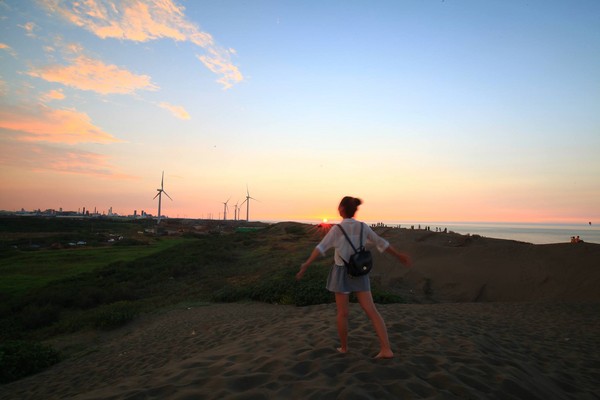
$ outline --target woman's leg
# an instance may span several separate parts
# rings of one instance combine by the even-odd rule
[[[380,351],[374,358],[393,358],[393,353],[390,346],[386,325],[383,319],[376,308],[370,291],[364,291],[362,292],[355,292],[360,305],[372,322],[380,342]]]
[[[337,318],[336,316],[338,333],[340,339],[341,347],[338,348],[338,351],[342,353],[346,353],[348,349],[347,345],[348,331],[348,324],[349,302],[349,294],[339,293],[335,293],[336,304],[337,310]]]

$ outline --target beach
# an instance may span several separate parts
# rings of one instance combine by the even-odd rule
[[[387,360],[372,359],[379,349],[373,328],[357,303],[350,306],[349,354],[340,354],[335,349],[339,345],[335,323],[335,304],[302,307],[248,302],[225,304],[207,303],[174,307],[147,314],[114,331],[90,331],[52,339],[49,343],[70,357],[40,373],[0,387],[0,399],[430,399],[598,399],[600,395],[600,297],[598,293],[600,245],[584,243],[537,246],[519,242],[419,231],[385,230],[380,232],[399,248],[407,250],[414,258],[413,269],[402,268],[385,256],[377,255],[372,281],[405,295],[411,304],[382,304],[377,307],[386,321],[395,358]]]

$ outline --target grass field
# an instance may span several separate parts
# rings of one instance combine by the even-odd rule
[[[56,281],[100,268],[115,262],[127,262],[159,252],[166,250],[180,243],[183,239],[165,239],[144,245],[127,246],[83,247],[69,249],[55,250],[46,249],[35,251],[5,251],[0,260],[0,292],[9,297],[19,296],[29,290],[39,288]]]
[[[333,295],[324,289],[330,259],[318,260],[299,283],[294,278],[299,266],[325,232],[319,228],[295,223],[284,223],[242,230],[232,225],[199,233],[181,226],[171,227],[176,234],[156,237],[139,236],[139,222],[125,223],[96,222],[84,220],[63,222],[28,219],[20,225],[13,223],[14,235],[3,226],[0,239],[0,344],[0,370],[11,371],[7,376],[0,376],[0,383],[13,380],[58,361],[60,357],[54,352],[40,344],[52,337],[88,329],[111,329],[127,323],[140,314],[183,303],[254,301],[302,306],[333,301]],[[373,296],[377,302],[399,302],[400,298],[373,287]],[[87,246],[72,248],[54,245],[76,236],[89,241]],[[105,240],[116,233],[125,237],[118,243],[107,245]],[[31,248],[29,242],[44,243],[39,247]],[[32,359],[37,360],[35,369],[30,364]],[[27,225],[30,221],[35,225],[35,230]]]

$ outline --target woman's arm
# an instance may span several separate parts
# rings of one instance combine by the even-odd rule
[[[321,253],[319,249],[315,247],[310,255],[306,261],[302,264],[300,269],[298,273],[296,275],[296,279],[299,280],[302,278],[308,267],[308,266],[320,256],[321,256]]]
[[[408,255],[399,251],[390,244],[385,250],[388,254],[389,253],[395,257],[402,263],[408,267],[412,266],[412,261]]]

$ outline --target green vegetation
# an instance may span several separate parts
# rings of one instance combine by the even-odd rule
[[[299,224],[275,224],[256,230],[237,230],[233,226],[227,231],[210,230],[211,234],[186,233],[173,237],[149,238],[144,246],[132,241],[127,245],[69,249],[24,251],[5,246],[1,254],[0,267],[0,342],[19,343],[11,354],[25,354],[35,363],[35,367],[22,367],[23,371],[33,372],[59,359],[37,344],[54,336],[86,329],[111,329],[129,322],[139,314],[182,303],[256,301],[303,306],[334,301],[332,296],[324,287],[331,259],[322,259],[310,268],[302,281],[298,282],[293,278],[301,264],[324,233],[317,228]],[[373,288],[374,299],[379,302],[399,302],[400,298]],[[10,366],[7,356],[0,356],[0,369],[22,365],[15,361],[20,356],[10,356]],[[23,375],[14,374],[5,379],[15,379]],[[30,352],[39,352],[39,356],[30,357]]]
[[[166,250],[178,242],[172,240],[164,240],[151,242],[136,242],[125,246],[118,242],[111,246],[97,247],[86,247],[70,248],[58,250],[46,249],[35,251],[21,251],[11,248],[1,252],[0,265],[0,293],[9,296],[15,296],[20,295],[29,290],[42,287],[52,282],[81,274],[118,261],[125,262],[132,261],[138,258],[148,256],[154,253]]]
[[[0,344],[0,384],[7,383],[38,372],[56,363],[60,360],[59,354],[50,347],[42,344],[22,341],[7,341]]]

